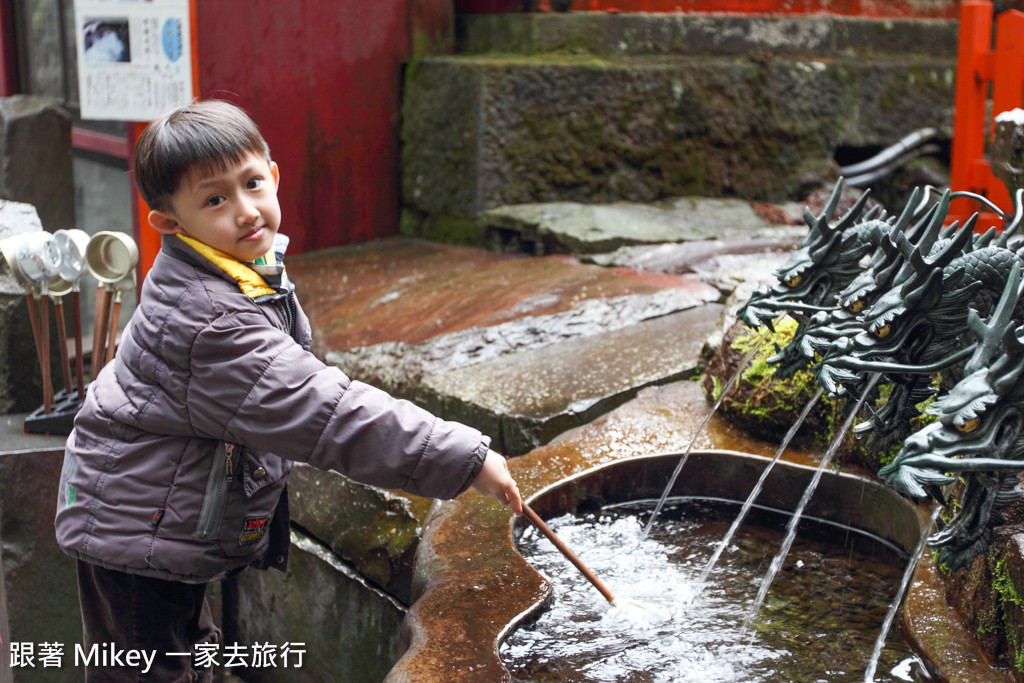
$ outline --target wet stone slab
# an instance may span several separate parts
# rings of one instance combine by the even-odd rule
[[[500,207],[484,212],[481,218],[489,243],[513,247],[517,250],[537,254],[554,253],[603,254],[634,245],[656,245],[714,240],[728,242],[743,240],[788,244],[806,233],[806,227],[772,225],[749,201],[726,198],[684,197],[652,203],[617,202],[606,204],[584,204],[576,202],[527,203]]]
[[[566,430],[586,423],[631,399],[644,387],[687,378],[698,372],[700,353],[707,337],[712,334],[724,309],[716,303],[654,319],[617,330],[517,354],[426,378],[418,392],[417,401],[440,416],[474,425],[493,437],[492,447],[510,456],[523,454],[547,442]]]
[[[693,274],[680,275],[588,265],[566,256],[531,258],[494,254],[483,250],[411,240],[394,239],[357,247],[328,250],[289,261],[289,272],[314,329],[315,353],[351,376],[403,397],[413,398],[423,378],[507,355],[607,332],[718,300],[722,293]]]

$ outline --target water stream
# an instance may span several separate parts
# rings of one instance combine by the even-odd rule
[[[501,656],[515,683],[836,683],[859,680],[907,559],[905,554],[887,542],[851,528],[805,516],[788,561],[747,640],[741,634],[743,609],[758,586],[752,580],[780,543],[788,514],[755,505],[708,583],[698,592],[697,576],[710,551],[736,514],[740,501],[671,498],[664,507],[663,518],[648,538],[640,539],[644,520],[650,513],[654,500],[607,507],[582,517],[564,515],[547,521],[617,595],[654,605],[668,615],[668,620],[647,624],[623,619],[566,561],[548,541],[532,528],[523,529],[519,550],[552,583],[553,597],[533,622],[521,626],[503,643]],[[888,637],[880,654],[877,683],[912,682],[920,662],[898,634]]]
[[[921,556],[924,551],[927,540],[942,511],[942,506],[936,505],[916,547],[910,557],[903,575],[899,589],[892,601],[881,628],[865,672],[864,683],[873,683],[876,670],[890,628],[913,578]]]
[[[880,373],[873,373],[869,378],[859,399],[847,416],[839,430],[835,433],[832,441],[795,509],[787,527],[786,535],[778,552],[774,557],[743,623],[743,631],[747,630],[757,615],[774,580],[782,566],[796,536],[801,517],[825,470],[830,464],[843,440],[880,377]]]
[[[699,579],[701,584],[705,583],[725,549],[730,543],[738,528],[743,522],[763,488],[764,484],[773,468],[787,448],[813,408],[818,404],[824,393],[824,389],[820,387],[804,407],[794,423],[784,437],[773,458],[765,468],[734,521],[712,555],[702,572]]]
[[[717,411],[726,396],[738,380],[769,335],[769,330],[766,326],[762,331],[760,337],[756,340],[751,349],[738,366],[736,371],[723,388],[715,402],[696,429],[688,445],[675,468],[641,535],[641,540],[646,539],[674,485],[701,434],[711,418]]]

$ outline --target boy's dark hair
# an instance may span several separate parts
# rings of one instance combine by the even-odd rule
[[[248,153],[262,155],[270,162],[269,148],[256,125],[246,113],[235,105],[219,100],[207,100],[189,104],[171,111],[149,125],[141,135],[135,149],[133,163],[136,185],[145,202],[154,210],[168,210],[170,198],[188,173],[194,170],[204,173],[219,173],[241,162]]]

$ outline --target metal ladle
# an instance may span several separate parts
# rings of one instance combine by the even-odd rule
[[[134,285],[134,273],[139,257],[138,248],[133,239],[125,233],[113,231],[101,231],[91,237],[87,246],[85,259],[88,269],[99,284],[97,295],[95,324],[93,338],[92,375],[94,380],[105,364],[113,357],[122,293],[127,288]],[[107,327],[113,301],[113,315],[110,323],[109,342]]]
[[[80,295],[80,283],[86,272],[85,255],[90,236],[85,231],[77,229],[67,229],[54,232],[54,240],[62,256],[59,276],[71,284],[71,294],[76,367],[75,372],[78,400],[84,399],[84,363]]]
[[[16,279],[29,290],[26,297],[43,384],[43,403],[44,413],[49,413],[54,399],[50,371],[48,304],[49,284],[58,274],[61,258],[51,234],[46,232],[34,232],[19,235],[6,239],[0,245],[7,263]],[[39,298],[39,309],[37,313],[35,298]]]

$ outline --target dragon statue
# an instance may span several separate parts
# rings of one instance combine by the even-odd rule
[[[915,188],[903,212],[893,224],[880,218],[866,221],[858,227],[874,247],[874,251],[865,268],[836,296],[835,305],[827,310],[818,311],[809,318],[799,313],[792,314],[799,322],[792,341],[766,361],[776,366],[775,377],[782,379],[789,379],[798,371],[809,367],[814,360],[825,355],[832,343],[841,338],[855,333],[862,329],[858,315],[888,289],[904,261],[903,256],[892,240],[892,234],[906,231],[910,240],[915,243],[929,239],[934,243],[935,227],[929,211],[915,226],[910,226],[921,190]]]
[[[929,545],[938,550],[940,561],[953,569],[969,566],[975,557],[986,550],[993,537],[992,529],[1006,521],[1004,510],[1024,497],[1019,485],[1024,462],[1024,326],[1020,326],[1021,263],[1013,263],[1001,296],[987,323],[976,309],[970,309],[966,317],[966,326],[974,337],[973,353],[964,366],[962,378],[927,409],[939,418],[907,438],[895,459],[879,471],[880,476],[897,490],[914,497],[930,496],[945,503],[941,488],[959,479],[964,482],[958,512],[942,530],[929,538]]]
[[[764,325],[774,331],[773,320],[784,313],[805,315],[833,308],[836,297],[863,269],[860,260],[875,248],[870,239],[876,223],[888,226],[886,222],[872,220],[879,211],[871,211],[862,223],[857,220],[863,210],[868,198],[866,191],[834,225],[829,222],[841,199],[843,183],[841,178],[836,184],[821,214],[816,216],[806,208],[803,217],[810,230],[797,250],[775,273],[778,284],[759,288],[738,312],[738,317],[754,329]],[[873,225],[865,227],[865,221],[870,221]]]
[[[871,432],[871,447],[887,451],[911,433],[911,420],[921,414],[916,405],[935,394],[931,375],[939,373],[947,387],[962,376],[962,367],[974,344],[966,324],[967,309],[973,308],[984,317],[990,315],[1012,265],[1022,259],[1008,246],[1009,230],[996,239],[994,229],[978,237],[973,234],[976,215],[958,228],[955,222],[938,241],[929,247],[930,239],[913,246],[904,234],[894,234],[894,241],[907,260],[891,286],[862,316],[862,332],[835,341],[817,368],[818,379],[829,393],[842,394],[845,389],[857,394],[867,373],[882,372],[892,387],[887,399],[868,420],[855,427],[857,432]],[[934,218],[938,222],[947,214],[950,192],[945,193]]]

